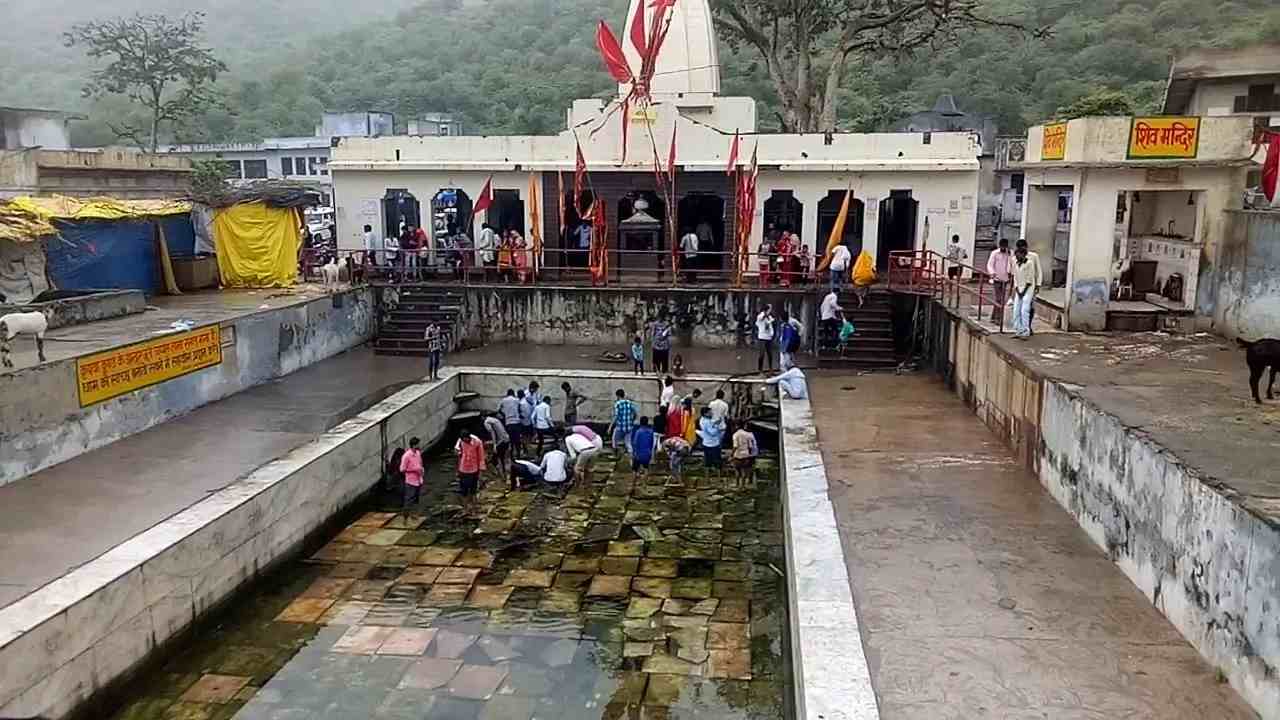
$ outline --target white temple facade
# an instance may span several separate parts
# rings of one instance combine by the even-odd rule
[[[662,218],[665,208],[656,187],[655,156],[665,168],[673,134],[677,137],[677,232],[708,222],[713,227],[715,250],[732,251],[736,216],[733,184],[727,166],[735,132],[741,134],[739,166],[745,171],[758,147],[760,171],[751,246],[754,252],[769,224],[795,232],[812,254],[824,249],[847,190],[853,193],[843,239],[855,254],[864,248],[884,267],[890,251],[926,248],[942,252],[955,234],[973,257],[979,181],[979,143],[972,133],[757,134],[757,108],[753,98],[720,96],[720,62],[712,16],[705,0],[681,0],[652,85],[653,105],[647,109],[631,108],[629,140],[624,161],[620,102],[630,89],[623,84],[614,100],[580,99],[568,109],[566,130],[554,136],[504,136],[344,138],[334,149],[331,163],[341,247],[358,250],[366,223],[390,235],[403,219],[445,232],[449,203],[468,205],[492,176],[496,206],[486,220],[499,229],[510,227],[528,235],[535,213],[528,202],[531,187],[537,191],[540,230],[547,252],[566,246],[577,216],[560,221],[560,185],[572,189],[576,144],[580,144],[591,174],[591,187],[607,204],[611,236],[640,197],[649,201],[650,213]],[[614,25],[632,64],[639,58],[626,39],[626,27]],[[663,235],[660,250],[673,241]]]

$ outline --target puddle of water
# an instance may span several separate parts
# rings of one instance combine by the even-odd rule
[[[404,514],[393,497],[383,497],[318,551],[255,584],[168,660],[128,688],[129,702],[110,717],[120,720],[272,720],[398,718],[453,720],[584,720],[687,717],[762,720],[790,718],[790,675],[785,644],[786,604],[777,464],[764,458],[756,486],[742,490],[687,466],[685,487],[656,470],[649,479],[633,480],[627,459],[604,451],[596,463],[590,485],[579,484],[567,497],[509,490],[495,477],[481,489],[479,517],[465,518],[453,492],[452,460],[432,462],[422,503]]]

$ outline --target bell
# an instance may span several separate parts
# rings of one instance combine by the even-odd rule
[[[954,97],[949,93],[943,93],[936,101],[933,111],[945,117],[960,117],[964,115],[957,107]]]

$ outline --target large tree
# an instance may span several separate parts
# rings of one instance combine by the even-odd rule
[[[160,15],[143,15],[74,25],[63,37],[67,46],[81,46],[91,59],[108,61],[105,66],[93,71],[83,88],[83,95],[94,98],[109,94],[125,96],[145,109],[145,120],[141,122],[124,119],[107,122],[113,132],[144,150],[156,152],[163,127],[176,128],[221,101],[214,84],[217,76],[228,69],[201,41],[204,13],[192,12],[175,19]]]
[[[990,15],[984,0],[709,0],[714,12],[730,43],[749,45],[761,55],[781,105],[780,120],[785,132],[835,132],[840,93],[850,59],[906,53],[955,38],[959,33],[983,26],[1002,26],[1024,32],[1022,24]]]

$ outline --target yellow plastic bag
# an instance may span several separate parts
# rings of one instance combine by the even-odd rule
[[[856,286],[866,287],[875,283],[877,278],[873,261],[869,253],[865,250],[860,253],[853,270],[853,281]]]

